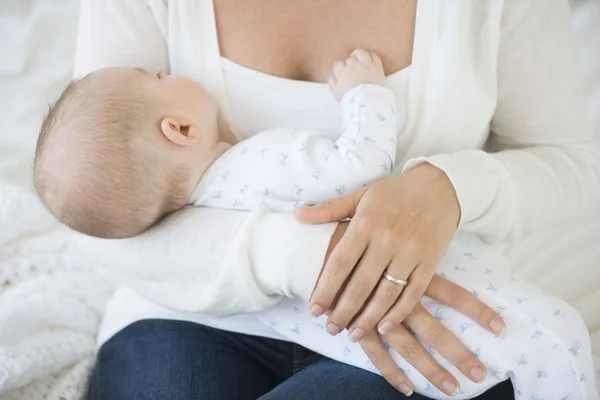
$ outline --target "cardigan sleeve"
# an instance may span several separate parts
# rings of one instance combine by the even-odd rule
[[[474,233],[487,242],[514,241],[524,236],[600,214],[600,156],[586,111],[583,93],[579,80],[569,6],[567,0],[505,0],[503,10],[497,64],[497,105],[491,123],[489,151],[467,150],[411,160],[404,166],[404,172],[424,162],[429,162],[444,171],[454,185],[462,212],[459,229]]]
[[[103,240],[81,236],[78,244],[85,253],[98,261],[123,282],[139,293],[158,304],[181,311],[217,316],[256,311],[275,303],[283,296],[309,298],[318,278],[330,239],[337,224],[305,225],[295,221],[292,215],[272,213],[265,209],[245,212],[199,208],[189,208],[173,215],[148,232],[135,238],[122,240]],[[107,66],[141,67],[151,70],[168,70],[168,50],[165,38],[167,10],[163,0],[82,0],[74,75],[79,76]]]

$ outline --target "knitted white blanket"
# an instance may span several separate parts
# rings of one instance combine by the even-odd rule
[[[72,233],[60,228],[38,202],[33,192],[23,184],[21,179],[10,179],[21,177],[28,168],[24,163],[0,173],[0,400],[79,400],[83,398],[88,374],[92,364],[95,347],[95,338],[105,303],[114,287],[95,266],[82,260],[70,246]]]

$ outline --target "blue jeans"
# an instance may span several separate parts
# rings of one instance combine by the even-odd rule
[[[260,399],[265,400],[283,399],[288,400],[350,400],[367,399],[394,400],[406,398],[378,375],[328,359],[298,345],[288,342],[218,330],[189,322],[165,320],[141,320],[123,329],[103,345],[99,351],[91,383],[90,396],[92,400],[212,400]],[[514,399],[511,382],[506,382],[477,398],[487,400],[503,400]],[[424,400],[422,396],[415,394],[409,399]]]

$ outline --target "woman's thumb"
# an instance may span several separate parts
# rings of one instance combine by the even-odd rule
[[[309,206],[299,207],[294,210],[294,216],[301,222],[312,224],[319,224],[343,220],[344,219],[353,217],[360,198],[356,192],[347,195],[329,200],[325,202],[319,203],[313,206]]]

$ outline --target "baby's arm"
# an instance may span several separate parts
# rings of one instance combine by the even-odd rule
[[[349,152],[359,156],[365,156],[365,166],[371,173],[378,168],[371,168],[374,161],[379,161],[377,167],[383,166],[383,172],[387,174],[394,166],[396,155],[396,139],[398,132],[396,113],[396,102],[393,92],[386,88],[385,76],[381,60],[376,54],[362,50],[355,50],[345,62],[337,62],[334,66],[333,73],[329,80],[329,85],[334,93],[341,101],[343,120],[340,137],[335,144],[346,156]],[[383,177],[380,173],[373,180]]]
[[[277,130],[265,132],[265,148],[271,145],[279,155],[278,168],[271,168],[264,170],[262,175],[266,184],[271,184],[269,189],[276,195],[293,197],[295,201],[310,202],[320,202],[350,192],[388,176],[394,166],[396,154],[396,137],[397,133],[394,96],[390,90],[382,86],[371,84],[357,86],[348,92],[342,99],[343,120],[340,137],[335,141],[325,137],[318,131],[291,131],[286,134]],[[290,184],[294,185],[295,190],[289,193]],[[283,185],[272,185],[277,182]]]
[[[385,76],[380,58],[374,53],[357,50],[347,60],[336,63],[329,84],[336,96],[341,99],[342,124],[340,137],[334,142],[315,132],[297,133],[298,137],[291,148],[299,151],[298,156],[290,157],[290,168],[286,171],[293,178],[302,183],[303,195],[295,193],[298,200],[317,202],[348,192],[388,176],[395,164],[397,131],[396,104],[394,93],[385,87]]]
[[[265,203],[279,211],[289,211],[289,206],[323,201],[354,190],[388,176],[394,165],[396,154],[396,102],[392,92],[384,86],[385,78],[380,58],[367,52],[355,52],[347,61],[336,63],[330,85],[334,93],[340,98],[343,120],[340,137],[336,141],[327,138],[317,131],[296,131],[289,129],[275,129],[263,132],[235,146],[213,169],[211,181],[202,195],[196,197],[195,205],[223,208],[252,209],[259,203]]]

